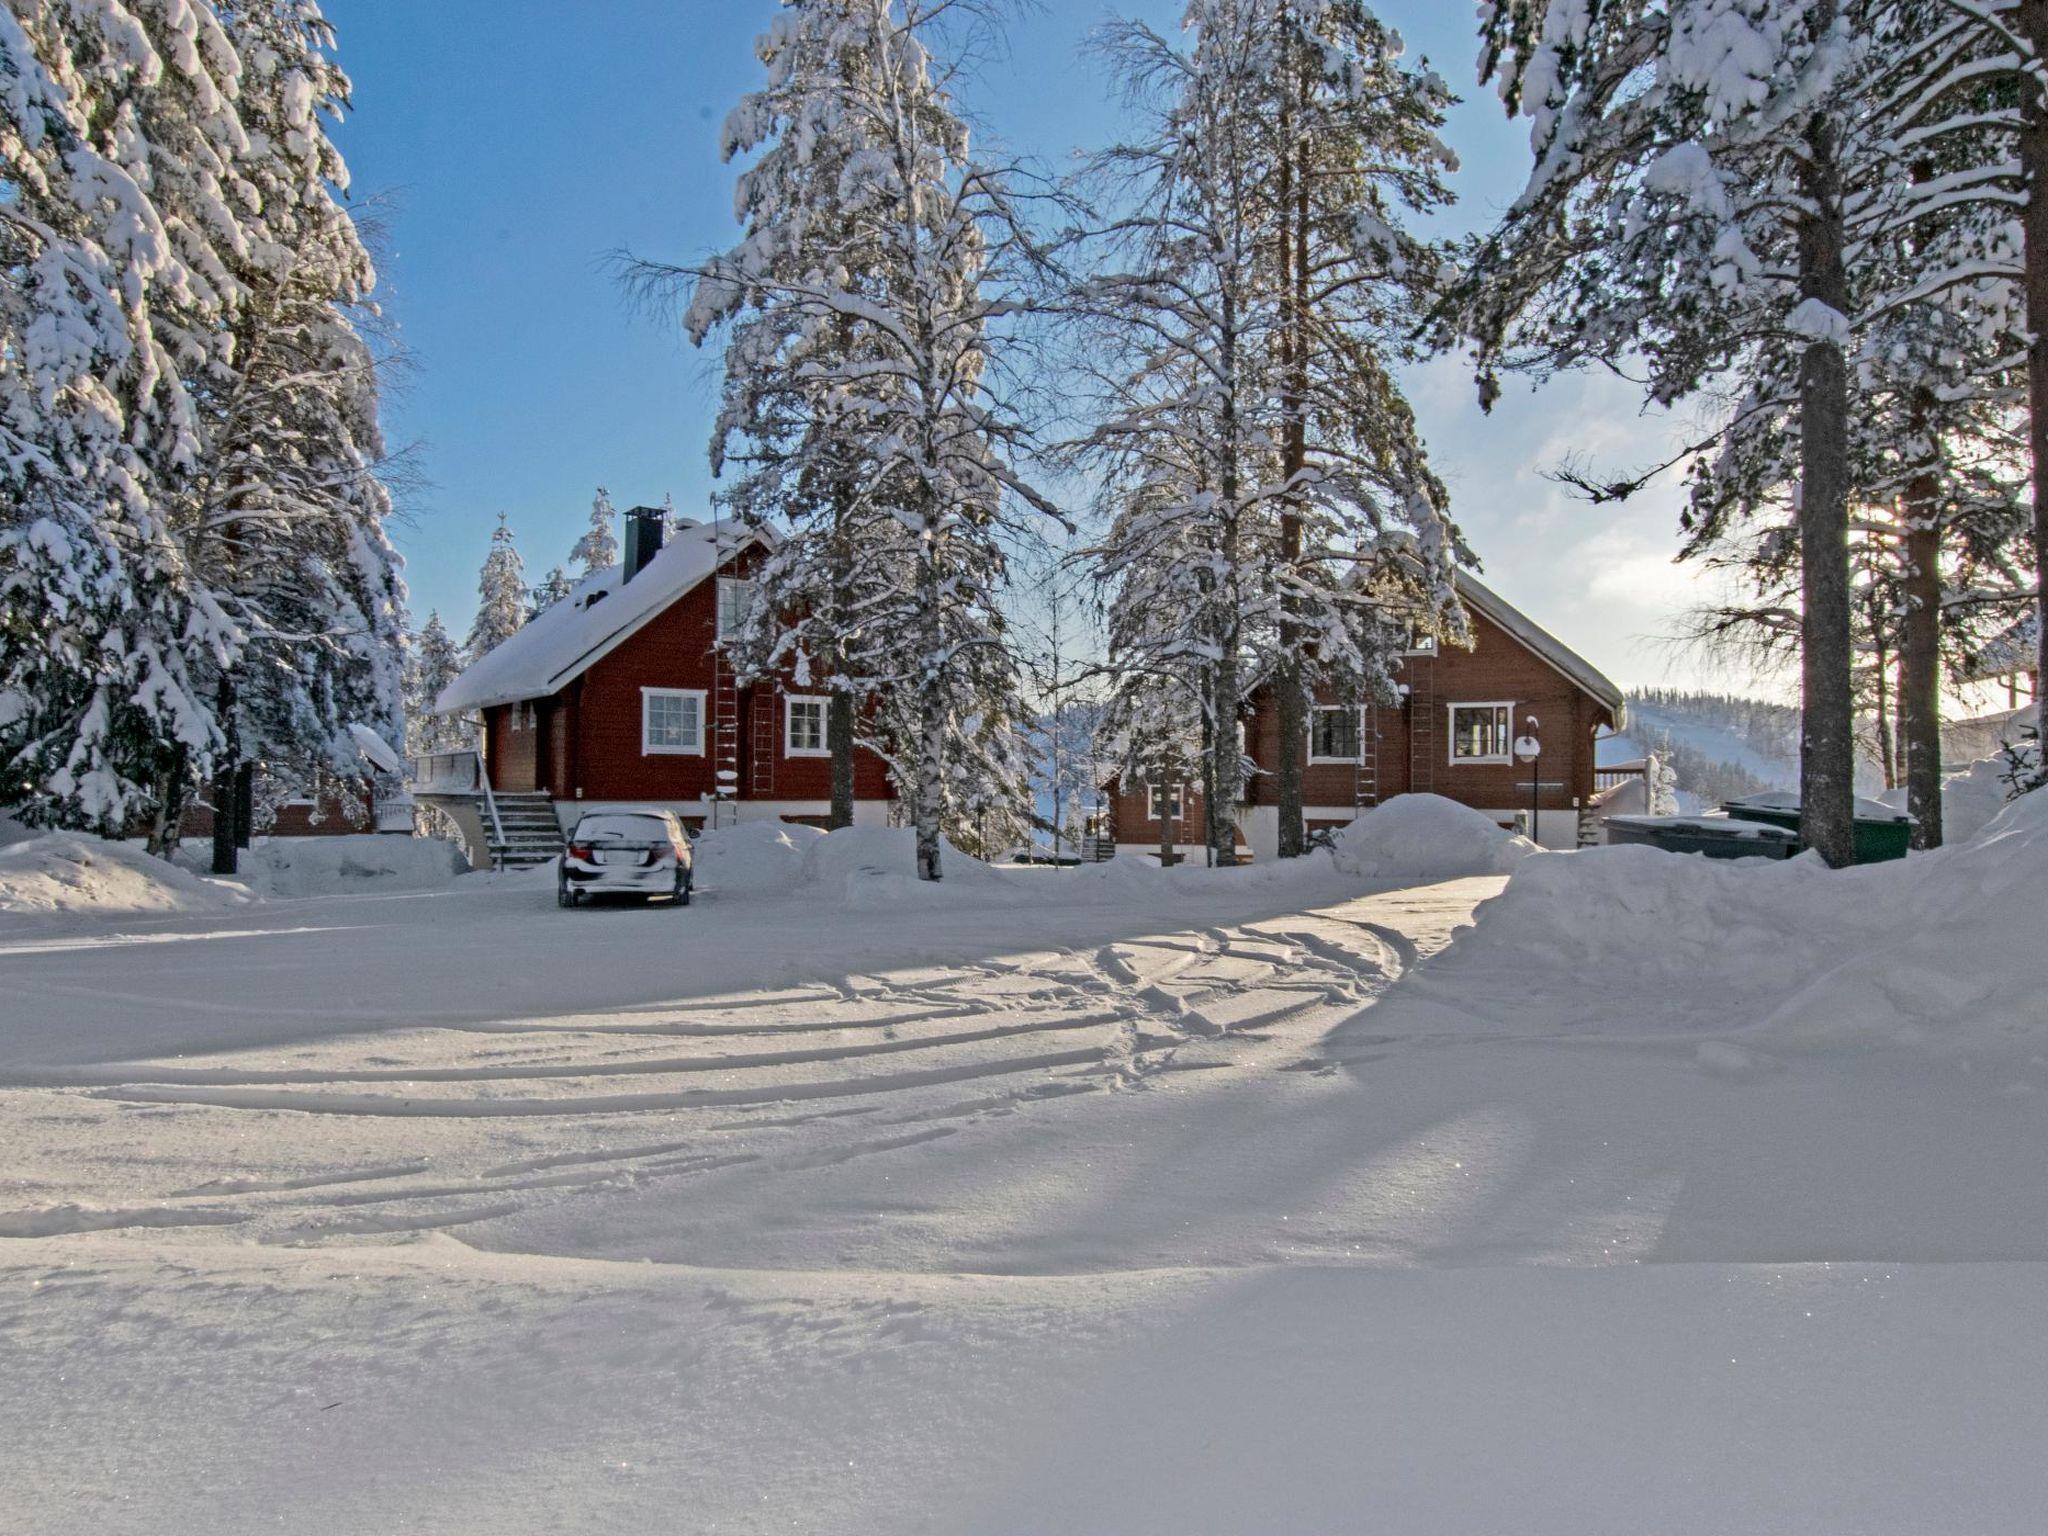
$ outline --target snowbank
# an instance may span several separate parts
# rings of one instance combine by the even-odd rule
[[[2048,792],[2013,802],[1975,838],[1901,861],[1831,873],[1811,854],[1788,862],[1718,862],[1632,845],[1536,856],[1521,864],[1503,894],[1479,907],[1475,925],[1395,992],[1388,1004],[1424,1008],[1444,1028],[1515,1026],[1539,1033],[1612,1032],[1615,1016],[1635,1014],[1648,1040],[1695,1032],[1771,1044],[1804,1045],[1836,1040],[1925,1044],[1964,1052],[2048,1051],[2048,1019],[2033,962],[2043,935],[2038,894],[2048,883]]]
[[[1380,881],[1404,880],[1427,881],[1509,873],[1537,849],[1532,841],[1501,829],[1491,818],[1447,798],[1431,794],[1400,795],[1365,813],[1337,835],[1333,856],[1338,871]]]
[[[207,880],[145,852],[139,844],[113,842],[86,834],[52,833],[0,846],[0,915],[20,915],[173,913],[216,909],[248,900],[248,893],[239,886]]]
[[[240,854],[238,880],[260,896],[295,897],[413,891],[440,888],[469,869],[468,859],[456,845],[446,840],[393,835],[358,834],[328,837],[262,839]],[[202,842],[181,849],[180,858],[202,866],[211,853]]]
[[[853,828],[837,829],[813,839],[805,850],[801,881],[814,894],[853,910],[950,907],[962,904],[1026,904],[1058,893],[1033,881],[1030,871],[1007,875],[945,843],[941,856],[943,881],[933,885],[916,877],[915,832],[907,828]]]
[[[1942,791],[1944,841],[1954,843],[1975,837],[2006,807],[2011,791],[2008,760],[1998,751],[2000,744],[2020,741],[2024,728],[2032,724],[2036,715],[2032,706],[1981,721],[1962,722],[1956,733],[1973,732],[1983,744],[1986,756],[1944,776]],[[1892,810],[1903,810],[1908,800],[1904,786],[1882,792],[1881,803]]]
[[[793,890],[804,880],[807,849],[827,834],[820,829],[774,821],[745,822],[701,834],[694,843],[695,879],[699,887],[719,892],[773,892]]]

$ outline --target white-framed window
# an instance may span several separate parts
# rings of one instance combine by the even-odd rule
[[[746,622],[754,603],[757,587],[755,582],[739,578],[719,577],[716,582],[716,639],[724,640],[736,635]]]
[[[1146,785],[1147,819],[1155,823],[1163,819],[1174,823],[1182,820],[1184,809],[1183,785],[1176,785],[1164,790],[1164,810],[1162,816],[1162,786],[1156,783]]]
[[[1416,656],[1432,656],[1437,653],[1438,645],[1435,635],[1421,633],[1421,624],[1410,622],[1407,639],[1401,654]]]
[[[1455,765],[1504,764],[1511,762],[1513,702],[1455,703],[1449,706],[1450,762]]]
[[[1309,759],[1311,763],[1357,763],[1362,757],[1363,707],[1347,706],[1314,706],[1310,712]]]
[[[829,702],[825,696],[787,695],[785,699],[784,755],[790,757],[821,757],[829,755],[827,723]]]
[[[704,751],[704,714],[706,694],[703,690],[670,689],[643,687],[642,755],[702,755]]]

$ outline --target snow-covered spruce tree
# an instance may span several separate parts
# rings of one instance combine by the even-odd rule
[[[1273,281],[1278,291],[1276,378],[1279,392],[1278,621],[1271,682],[1282,744],[1306,743],[1309,698],[1316,684],[1392,698],[1387,651],[1372,643],[1382,628],[1360,620],[1356,558],[1386,545],[1389,529],[1419,530],[1433,546],[1455,545],[1445,489],[1434,475],[1392,365],[1412,355],[1412,337],[1441,265],[1439,256],[1401,228],[1403,214],[1438,208],[1451,200],[1440,176],[1455,160],[1436,133],[1452,96],[1433,70],[1403,67],[1401,40],[1360,0],[1211,0],[1189,12],[1197,27],[1245,29],[1254,48],[1265,38],[1272,100],[1256,117],[1273,128]],[[1410,595],[1428,633],[1460,624],[1447,565],[1433,556],[1419,569],[1411,560],[1381,567],[1377,586],[1383,596],[1397,571],[1424,575]],[[1298,856],[1305,847],[1301,780],[1306,748],[1288,745],[1275,766],[1280,856]]]
[[[1140,489],[1112,524],[1098,552],[1100,580],[1107,586],[1107,665],[1112,684],[1100,718],[1097,754],[1115,765],[1126,786],[1144,785],[1155,791],[1161,811],[1157,826],[1161,864],[1173,862],[1177,827],[1167,810],[1191,781],[1211,782],[1204,764],[1207,722],[1215,699],[1215,659],[1201,637],[1228,622],[1212,611],[1217,588],[1211,563],[1200,541],[1217,531],[1211,521],[1181,515],[1194,498],[1167,478]]]
[[[571,551],[570,559],[581,567],[581,574],[586,577],[618,565],[622,559],[616,533],[617,515],[606,489],[599,486],[593,501],[588,529],[579,539]]]
[[[1413,622],[1423,633],[1464,636],[1451,573],[1465,553],[1388,365],[1413,298],[1408,274],[1435,266],[1397,226],[1398,211],[1442,200],[1437,174],[1448,158],[1433,132],[1446,96],[1439,81],[1400,68],[1397,43],[1364,7],[1265,0],[1194,0],[1184,48],[1133,22],[1104,31],[1101,45],[1126,92],[1147,110],[1146,136],[1103,153],[1095,171],[1116,211],[1098,237],[1094,274],[1074,294],[1098,398],[1098,424],[1082,447],[1131,511],[1103,555],[1113,570],[1156,571],[1147,545],[1167,525],[1191,523],[1204,566],[1196,601],[1177,611],[1187,653],[1204,657],[1207,839],[1217,862],[1233,862],[1246,766],[1236,730],[1249,687],[1271,681],[1298,728],[1309,691],[1322,683],[1360,693],[1391,692],[1392,637]],[[1299,768],[1283,750],[1281,833],[1285,850],[1300,851]]]
[[[1001,9],[969,0],[807,0],[787,6],[763,50],[770,63],[770,97],[741,110],[737,137],[792,150],[765,179],[743,184],[741,210],[751,233],[734,254],[694,268],[638,267],[642,279],[679,281],[691,287],[693,328],[747,312],[762,322],[737,361],[742,398],[755,370],[788,373],[792,346],[799,392],[769,381],[766,408],[795,423],[766,429],[780,445],[811,439],[789,492],[764,499],[762,510],[786,511],[800,500],[836,517],[835,475],[853,475],[851,558],[908,558],[903,580],[854,581],[859,630],[873,657],[858,681],[895,705],[896,740],[883,744],[915,823],[919,877],[940,878],[942,833],[957,804],[959,768],[989,761],[1019,692],[996,601],[1005,570],[1002,537],[1022,507],[1053,516],[1051,504],[1019,478],[1011,463],[1026,434],[1001,368],[1036,251],[1018,214],[1011,176],[971,156],[938,53],[943,25]],[[828,260],[806,238],[811,214],[801,199],[813,191],[797,162],[802,152],[834,153],[846,151],[830,189],[828,239],[841,254]],[[796,549],[826,550],[827,570],[812,584],[784,576],[799,611],[811,593],[833,589],[830,540],[796,540]],[[753,404],[727,393],[737,431],[754,437]],[[772,599],[758,606],[781,624],[784,612]]]
[[[204,452],[199,394],[233,382],[230,330],[249,203],[237,169],[248,147],[232,104],[240,66],[210,7],[164,0],[12,1],[0,19],[0,360],[0,692],[1,797],[34,819],[122,832],[146,816],[155,848],[173,841],[191,775],[222,739],[198,658],[233,653],[243,641],[233,620],[194,577],[176,518]]]
[[[2036,615],[2048,614],[2048,589],[2039,576],[2048,539],[2048,478],[2035,471],[2048,455],[2048,192],[2048,106],[2048,4],[2041,0],[1894,0],[1879,13],[1886,95],[1881,104],[1891,136],[1911,169],[1886,200],[1901,241],[1926,254],[1899,274],[1887,303],[1948,316],[1960,308],[1982,312],[1990,299],[2018,312],[1999,329],[2016,340],[2003,365],[2024,373],[2025,462],[2032,485],[2030,515],[2006,562],[2031,562]],[[1922,613],[1932,596],[1931,558],[1924,558],[1908,626],[1909,694],[1920,702],[1906,717],[1919,760],[1908,764],[1909,793],[1922,835],[1931,826],[1939,836],[1939,736],[1931,717],[1940,689],[1924,659],[1935,647],[1933,622]],[[1930,517],[1915,517],[1914,551],[1928,556],[1940,536]],[[2048,624],[2040,624],[2042,662],[2048,663]]]
[[[527,590],[522,561],[515,546],[513,534],[501,512],[478,578],[479,607],[464,646],[471,661],[481,658],[523,626],[528,616]]]
[[[1873,0],[1484,0],[1482,77],[1497,80],[1506,109],[1531,117],[1535,170],[1499,228],[1472,253],[1479,286],[1464,321],[1478,343],[1483,401],[1491,401],[1502,367],[1543,375],[1590,361],[1619,369],[1640,358],[1650,399],[1669,405],[1715,385],[1738,397],[1722,447],[1724,477],[1754,419],[1792,413],[1798,419],[1803,838],[1835,866],[1852,859],[1854,745],[1851,697],[1849,356],[1860,313],[1851,273],[1865,228],[1855,221],[1900,169],[1871,110]],[[1760,472],[1745,464],[1733,478],[1755,482]]]
[[[829,697],[831,826],[852,824],[856,725],[873,694],[862,594],[884,592],[908,578],[907,547],[877,521],[892,514],[865,495],[871,471],[863,452],[862,385],[849,386],[856,358],[881,360],[865,320],[845,312],[822,313],[809,296],[814,287],[860,293],[880,252],[856,246],[863,222],[842,204],[842,193],[866,196],[860,180],[846,175],[859,156],[882,151],[864,136],[871,119],[846,107],[850,93],[869,88],[882,59],[873,46],[871,6],[840,0],[790,0],[755,45],[768,79],[729,114],[722,136],[723,157],[756,156],[739,180],[734,204],[745,233],[739,243],[696,278],[684,318],[687,332],[698,346],[720,331],[725,337],[723,395],[710,446],[714,474],[734,476],[719,498],[740,522],[777,529],[778,545],[755,574],[759,596],[731,650],[746,675],[761,677],[795,666]]]
[[[415,635],[408,656],[405,697],[406,707],[406,751],[414,755],[465,750],[474,743],[468,723],[456,717],[433,714],[433,705],[443,691],[459,676],[466,662],[436,610],[431,612],[424,627]]]
[[[550,568],[541,581],[533,587],[529,595],[528,618],[535,617],[571,594],[576,586],[561,565]]]
[[[1847,115],[1843,158],[1849,195],[1844,262],[1858,305],[1849,373],[1848,474],[1853,701],[1890,780],[1902,756],[1921,846],[1940,842],[1940,699],[1944,664],[1971,651],[2027,579],[2017,492],[2022,472],[2013,412],[2025,395],[2018,367],[2024,340],[2010,253],[2019,241],[2006,210],[1972,193],[1986,122],[1996,122],[2010,86],[1976,83],[1943,121],[1927,121],[1919,49],[1928,6],[1880,8],[1862,65],[1861,106]],[[1694,477],[1684,554],[1734,569],[1751,592],[1745,600],[1704,614],[1701,627],[1714,637],[1798,655],[1801,565],[1794,504],[1801,450],[1794,355],[1758,349],[1742,403]]]
[[[402,739],[402,667],[407,638],[400,561],[385,532],[391,500],[377,473],[384,449],[378,421],[378,361],[360,330],[375,274],[353,218],[337,199],[347,184],[347,170],[324,124],[345,109],[350,85],[333,61],[334,36],[310,0],[222,0],[226,38],[244,61],[236,104],[248,141],[241,169],[258,205],[240,261],[242,298],[232,323],[234,376],[203,399],[204,466],[181,520],[190,561],[244,637],[240,652],[207,658],[224,741],[213,766],[216,805],[260,763],[268,777],[314,789],[323,779],[357,777],[362,762],[350,727],[365,726],[395,745]],[[235,851],[221,836],[216,818],[216,870],[231,874]]]

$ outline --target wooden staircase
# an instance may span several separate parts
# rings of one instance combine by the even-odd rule
[[[488,849],[494,870],[527,868],[554,861],[564,849],[564,840],[551,797],[545,793],[499,793],[495,797],[497,827],[488,838]]]

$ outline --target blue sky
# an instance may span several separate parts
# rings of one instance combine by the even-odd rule
[[[507,513],[532,577],[566,558],[600,482],[621,507],[672,493],[681,512],[699,515],[711,485],[704,448],[716,390],[715,359],[626,302],[604,259],[612,250],[687,261],[731,243],[732,172],[717,159],[718,127],[728,108],[759,79],[750,44],[775,7],[764,0],[327,0],[356,93],[356,113],[338,132],[359,199],[383,222],[383,301],[413,364],[384,407],[392,443],[415,444],[426,481],[397,530],[419,618],[436,606],[458,633],[474,611],[474,576],[499,511]],[[1671,566],[1676,514],[1669,494],[1619,508],[1588,509],[1541,476],[1568,452],[1634,467],[1658,453],[1666,431],[1638,418],[1633,391],[1611,381],[1567,381],[1479,416],[1463,369],[1448,359],[1412,372],[1409,386],[1436,462],[1492,584],[1627,686],[1699,677],[1657,640],[1696,591],[1691,573]],[[984,135],[1056,165],[1115,135],[1119,113],[1097,68],[1078,53],[1088,30],[1116,10],[1175,25],[1179,0],[1049,0],[1011,25],[1006,53],[978,69],[968,102]],[[1526,136],[1475,83],[1471,7],[1462,0],[1382,0],[1382,11],[1466,98],[1447,134],[1463,161],[1448,230],[1483,226],[1518,189],[1527,166]]]

